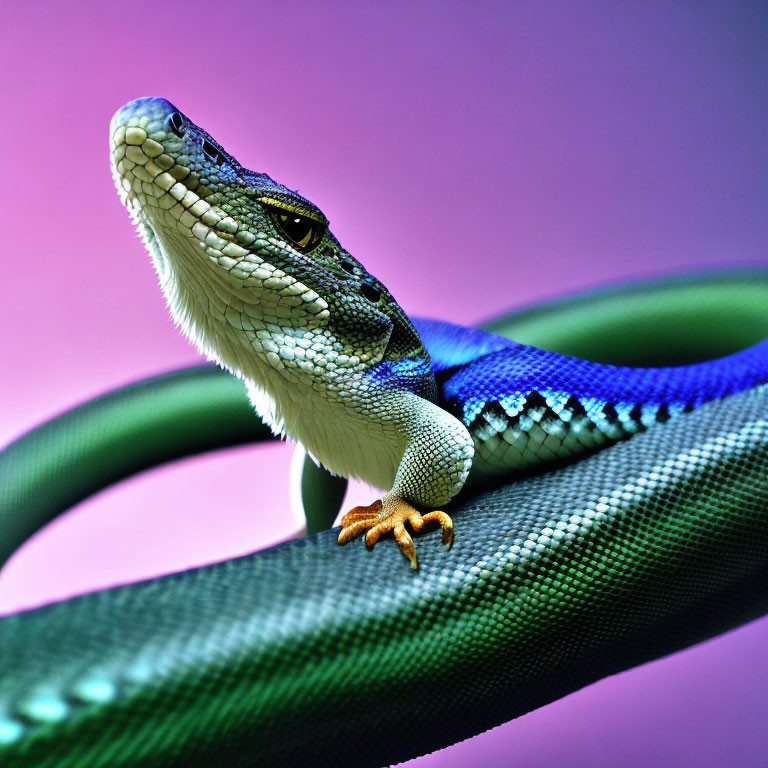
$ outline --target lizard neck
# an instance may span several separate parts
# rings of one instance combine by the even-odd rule
[[[324,399],[344,405],[337,413],[353,410],[357,404],[348,394],[364,384],[384,388],[401,387],[432,401],[436,396],[436,387],[428,356],[417,332],[398,304],[393,304],[387,314],[392,324],[384,336],[354,341],[354,323],[347,329],[348,315],[341,313],[324,326],[278,324],[261,319],[258,298],[244,293],[239,284],[194,252],[194,244],[165,227],[157,231],[141,221],[143,238],[149,249],[171,316],[201,353],[248,383],[249,396],[259,414],[277,434],[298,438],[300,414],[307,415],[306,400],[321,387]]]

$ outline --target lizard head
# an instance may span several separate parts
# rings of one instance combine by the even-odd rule
[[[327,217],[313,203],[263,174],[246,169],[207,133],[165,99],[150,97],[133,100],[118,110],[109,126],[112,172],[121,200],[129,211],[151,255],[174,319],[206,354],[240,371],[243,367],[224,348],[250,345],[268,357],[275,368],[294,361],[285,345],[265,350],[263,342],[291,335],[323,335],[345,362],[368,366],[382,359],[426,354],[412,325],[386,288],[340,245],[329,229]],[[364,350],[365,359],[339,351],[340,346]]]

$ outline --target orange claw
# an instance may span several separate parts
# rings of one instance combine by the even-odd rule
[[[383,533],[392,532],[400,550],[410,562],[413,569],[419,567],[413,541],[405,526],[406,521],[417,534],[428,522],[437,522],[442,528],[442,543],[450,548],[453,538],[453,525],[450,516],[442,511],[431,511],[423,515],[414,507],[403,499],[388,497],[385,504],[378,500],[367,506],[358,506],[346,513],[342,520],[342,528],[338,538],[338,544],[345,544],[363,531],[367,531],[365,538],[366,547],[372,548]]]
[[[423,523],[434,522],[438,522],[442,530],[442,543],[450,549],[453,542],[453,525],[451,517],[443,511],[434,510],[422,516]]]

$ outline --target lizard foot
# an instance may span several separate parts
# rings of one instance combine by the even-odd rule
[[[442,542],[450,548],[453,538],[453,524],[450,516],[444,512],[436,510],[423,514],[405,500],[396,497],[387,499],[384,503],[380,499],[367,506],[358,506],[346,513],[342,520],[342,529],[338,538],[338,544],[345,544],[365,530],[365,546],[371,549],[382,534],[392,531],[400,550],[410,562],[413,569],[419,567],[412,538],[406,529],[405,522],[409,523],[413,532],[418,533],[428,522],[438,522],[442,530]]]

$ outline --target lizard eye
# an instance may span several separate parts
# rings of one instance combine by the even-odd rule
[[[282,236],[300,251],[306,252],[317,246],[322,239],[325,229],[324,223],[296,211],[289,207],[278,204],[274,201],[267,202],[262,199],[261,203],[270,216],[276,228]]]

